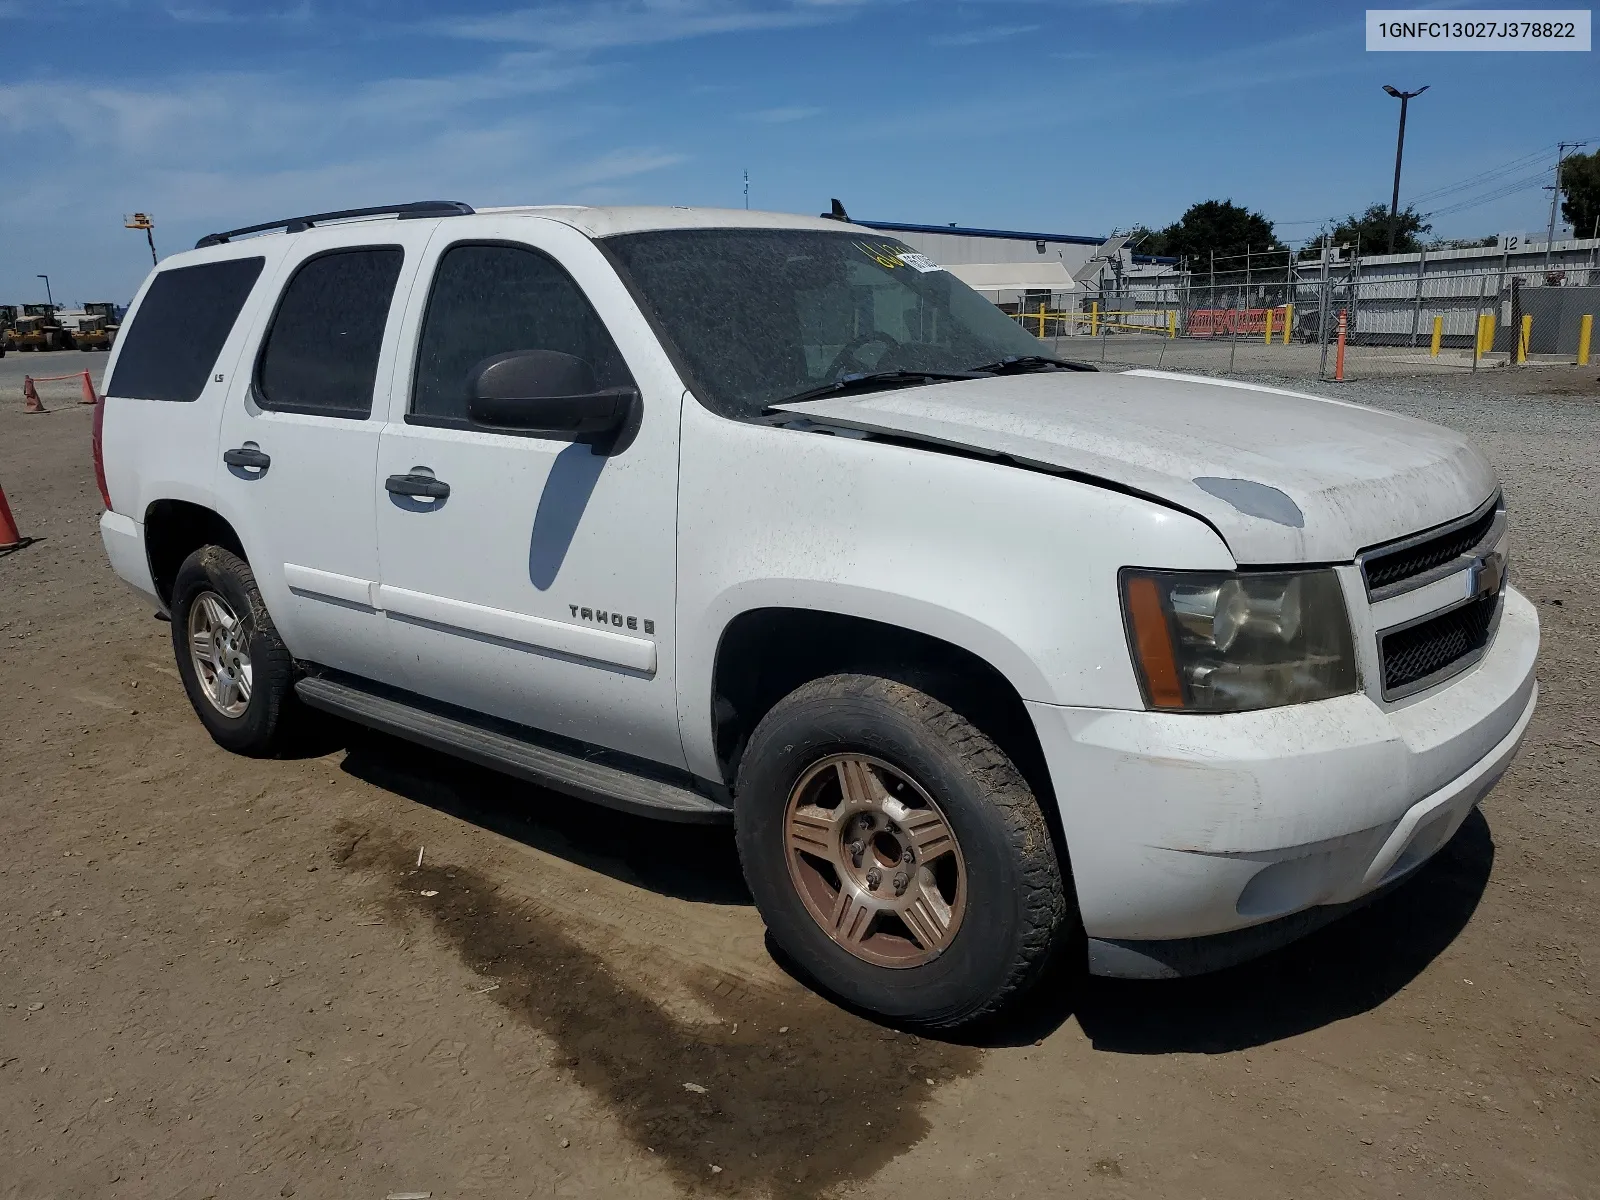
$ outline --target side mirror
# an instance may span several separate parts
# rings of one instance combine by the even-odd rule
[[[592,367],[586,360],[551,350],[522,350],[495,355],[480,362],[469,371],[467,412],[472,422],[539,436],[588,441],[603,440],[621,432],[635,414],[640,397],[635,387],[598,388]]]

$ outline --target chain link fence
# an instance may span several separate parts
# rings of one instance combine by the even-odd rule
[[[1248,270],[1173,273],[1151,280],[1114,281],[1096,290],[1048,295],[1032,293],[1010,308],[1023,327],[1055,346],[1058,355],[1090,361],[1129,362],[1180,370],[1278,372],[1290,377],[1332,378],[1351,373],[1382,374],[1476,370],[1509,362],[1588,362],[1600,304],[1600,270],[1561,273],[1560,280],[1498,270],[1363,274],[1360,262],[1337,264],[1292,262],[1280,251],[1276,263],[1252,264]]]

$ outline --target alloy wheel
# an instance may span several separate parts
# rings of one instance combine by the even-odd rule
[[[230,718],[240,717],[248,707],[252,686],[252,670],[249,652],[249,633],[225,599],[213,591],[204,591],[197,596],[190,607],[188,621],[188,640],[195,673],[208,700],[217,711]]]
[[[929,963],[948,948],[960,927],[966,903],[966,868],[953,828],[928,793],[900,769],[872,756],[850,753],[827,756],[812,765],[791,788],[785,815],[786,856],[792,881],[811,916],[834,942],[863,961],[897,969]]]

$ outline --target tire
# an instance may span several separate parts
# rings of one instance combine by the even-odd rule
[[[269,757],[288,749],[300,716],[293,686],[297,672],[296,663],[278,636],[247,562],[222,547],[207,545],[190,554],[178,571],[171,601],[171,629],[178,670],[192,706],[214,740],[227,750],[253,757]],[[191,636],[200,626],[223,627],[217,620],[218,607],[241,628],[225,639],[213,634],[205,644],[214,647],[217,656],[209,661],[191,646]],[[218,683],[221,678],[235,679],[242,674],[249,676],[247,689]],[[243,650],[248,672],[236,670],[241,661],[232,651]]]
[[[812,982],[847,1004],[904,1025],[943,1031],[989,1018],[1018,1003],[1051,963],[1053,952],[1081,934],[1044,815],[1025,779],[996,743],[960,714],[918,687],[884,677],[846,674],[812,680],[779,701],[757,726],[740,763],[735,798],[736,839],[748,887],[775,943]],[[840,902],[847,876],[868,904],[897,904],[902,871],[917,872],[905,895],[941,893],[946,909],[945,943],[939,946],[927,913],[875,911],[862,938],[830,934],[823,926],[851,907]],[[890,793],[888,816],[866,814],[885,825],[879,832],[847,815],[861,785],[846,785],[857,762]],[[926,864],[905,839],[923,837],[912,829],[936,830],[941,817],[955,849]],[[820,845],[832,838],[836,858],[792,850],[791,825]],[[872,839],[864,855],[849,830],[868,829]],[[861,922],[849,915],[843,922],[859,935]],[[841,807],[827,808],[836,794]]]

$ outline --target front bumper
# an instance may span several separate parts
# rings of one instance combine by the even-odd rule
[[[1141,977],[1194,973],[1229,965],[1297,937],[1414,871],[1447,841],[1510,764],[1536,705],[1537,615],[1529,601],[1508,588],[1500,624],[1488,651],[1472,668],[1430,691],[1389,706],[1364,693],[1300,706],[1225,715],[1114,711],[1029,704],[1055,786],[1085,930],[1091,939],[1091,969],[1097,973]]]

